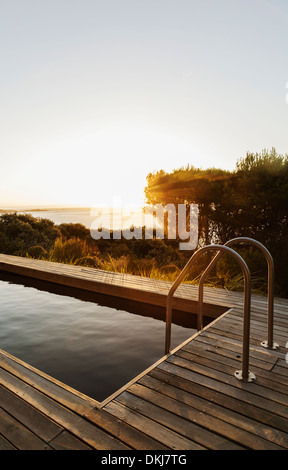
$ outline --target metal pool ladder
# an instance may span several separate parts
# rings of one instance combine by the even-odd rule
[[[255,374],[249,371],[249,354],[250,332],[250,321],[251,299],[251,279],[250,272],[247,265],[241,256],[235,251],[228,246],[220,245],[208,245],[196,251],[191,257],[183,269],[170,289],[167,297],[166,308],[166,326],[165,349],[165,354],[170,353],[171,337],[172,307],[172,298],[174,293],[182,281],[188,273],[191,266],[202,254],[208,251],[225,252],[232,255],[240,265],[244,279],[244,306],[243,345],[242,370],[237,370],[234,374],[237,379],[249,382],[251,382],[256,379]],[[202,303],[203,301],[203,295],[202,297]]]
[[[246,237],[238,237],[230,240],[223,245],[229,247],[238,244],[247,244],[255,246],[263,253],[266,259],[268,268],[268,312],[267,319],[268,317],[267,328],[268,331],[267,336],[267,341],[262,341],[261,345],[266,348],[271,349],[278,349],[279,345],[273,341],[273,326],[274,304],[274,264],[272,256],[265,246],[258,241],[254,239]],[[219,251],[202,274],[199,282],[198,297],[198,330],[203,329],[203,286],[205,280],[221,257],[222,253]]]

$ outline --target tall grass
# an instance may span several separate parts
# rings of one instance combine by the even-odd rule
[[[86,241],[78,238],[65,239],[58,237],[50,251],[40,250],[38,246],[26,252],[26,256],[29,257],[73,265],[78,265],[125,274],[129,274],[171,282],[175,281],[184,266],[180,267],[174,264],[163,264],[162,266],[153,258],[149,259],[141,258],[127,254],[116,257],[112,257],[110,254],[103,256],[98,250],[87,245]],[[243,291],[244,287],[244,281],[241,270],[239,273],[239,266],[223,257],[217,264],[214,274],[209,276],[205,282],[205,286],[214,287],[219,287],[235,291]],[[190,273],[182,282],[197,285],[203,271],[210,260],[206,259],[196,265]],[[266,286],[267,282],[261,270],[252,276],[252,292],[260,294],[266,292]],[[250,261],[253,266],[253,256]]]
[[[57,238],[54,245],[50,250],[47,257],[48,261],[52,261],[57,262],[69,264],[78,264],[79,260],[83,258],[89,254],[89,250],[85,241],[75,238],[67,240],[63,240],[62,238]]]

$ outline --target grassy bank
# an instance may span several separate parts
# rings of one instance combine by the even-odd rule
[[[15,214],[3,214],[0,218],[0,252],[9,254],[50,261],[95,268],[103,270],[136,275],[173,282],[177,277],[193,252],[180,250],[178,240],[156,239],[148,240],[144,239],[137,239],[127,240],[123,238],[119,240],[103,240],[105,239],[95,240],[90,236],[90,230],[79,224],[64,224],[56,225],[48,219],[36,219],[30,215],[13,213]],[[243,290],[243,278],[239,267],[235,262],[224,255],[218,263],[214,271],[207,280],[206,285],[225,288],[229,290]],[[266,267],[265,262],[258,253],[250,249],[240,251],[250,268],[253,279],[253,291],[259,293],[266,293]],[[208,254],[193,267],[184,282],[197,284],[200,276],[212,256]]]
[[[84,266],[103,270],[136,275],[173,282],[177,277],[191,256],[192,252],[179,250],[179,240],[155,239],[151,240],[139,239],[127,240],[123,238],[119,240],[106,240],[102,239],[95,241],[90,234],[90,230],[80,224],[64,224],[56,225],[48,219],[37,219],[28,214],[3,214],[0,218],[0,252],[15,255],[61,263]],[[218,263],[214,271],[207,280],[206,285],[224,288],[230,290],[243,290],[243,278],[239,266],[228,257],[223,256]],[[250,249],[240,251],[250,268],[253,279],[253,292],[266,293],[267,286],[266,275],[266,265],[260,254]],[[184,282],[197,284],[201,274],[209,262],[212,255],[207,254],[193,267]]]

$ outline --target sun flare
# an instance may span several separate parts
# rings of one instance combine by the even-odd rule
[[[121,201],[123,205],[143,205],[144,201],[143,191],[146,183],[146,177],[148,173],[164,168],[170,170],[168,163],[173,155],[185,155],[188,162],[191,149],[187,143],[179,138],[172,137],[167,134],[148,129],[122,128],[116,128],[112,126],[108,129],[101,129],[91,133],[60,140],[52,145],[42,146],[35,150],[35,163],[29,167],[30,175],[34,171],[34,186],[39,199],[50,196],[50,201],[70,205],[98,206],[103,205],[113,206],[116,199]],[[45,183],[38,181],[39,167],[39,161],[45,162]],[[52,188],[49,182],[53,181]]]

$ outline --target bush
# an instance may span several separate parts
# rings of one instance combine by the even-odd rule
[[[59,231],[55,226],[53,222],[47,219],[43,219],[35,218],[28,214],[7,213],[0,216],[0,252],[14,255],[25,256],[28,250],[33,246],[40,246],[45,250],[49,250],[53,245],[56,239],[59,235]]]
[[[47,251],[41,246],[33,246],[29,248],[28,247],[27,253],[28,257],[39,259],[44,258],[47,256]]]
[[[63,223],[58,226],[61,238],[64,239],[68,239],[75,238],[88,241],[91,239],[90,232],[90,230],[83,225],[79,223]]]
[[[83,241],[77,238],[73,238],[69,240],[63,240],[62,238],[58,238],[49,253],[49,261],[59,262],[64,263],[71,264],[75,264],[78,260],[83,258],[89,255],[88,249],[85,241]]]
[[[103,263],[98,257],[94,256],[87,255],[77,259],[76,261],[77,265],[95,268],[98,269],[102,269],[103,267]]]

